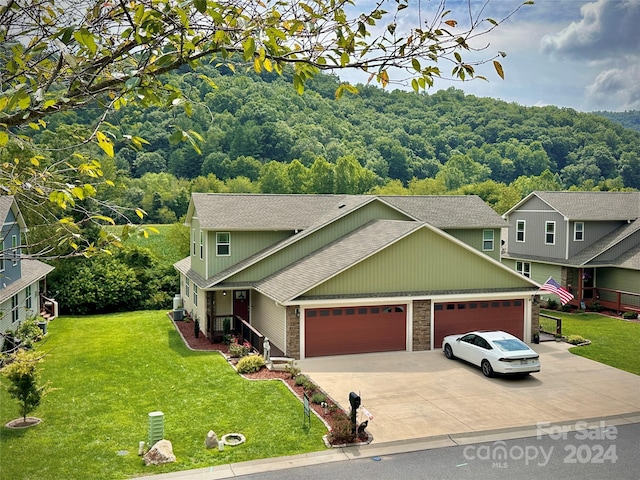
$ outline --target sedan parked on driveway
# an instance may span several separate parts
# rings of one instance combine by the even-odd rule
[[[474,331],[467,334],[446,336],[443,340],[443,350],[446,357],[450,359],[458,358],[481,368],[484,375],[490,378],[494,373],[505,374],[528,374],[540,371],[540,362],[538,354],[515,336],[502,331]]]

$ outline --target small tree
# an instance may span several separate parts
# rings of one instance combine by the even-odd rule
[[[43,354],[33,351],[20,350],[11,357],[9,363],[2,369],[2,373],[10,382],[8,389],[8,393],[20,403],[20,413],[25,423],[27,415],[35,409],[40,404],[42,399],[48,391],[48,385],[39,385],[40,379],[37,367],[43,358]]]

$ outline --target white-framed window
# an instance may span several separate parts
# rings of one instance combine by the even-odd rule
[[[490,229],[486,229],[484,230],[483,231],[483,251],[493,251],[494,249],[494,240],[495,234],[494,230]]]
[[[230,256],[230,233],[226,232],[216,232],[216,256]]]
[[[0,272],[4,272],[5,268],[5,253],[4,248],[1,242],[0,243]]]
[[[18,239],[17,235],[12,235],[12,263],[15,267],[18,263],[18,257],[19,259],[18,252]]]
[[[550,245],[554,245],[555,243],[555,232],[556,222],[554,221],[546,221],[545,224],[545,244]]]
[[[185,296],[188,298],[190,295],[190,282],[188,278],[185,278]]]
[[[17,294],[12,296],[11,301],[11,303],[12,323],[15,323],[19,321],[19,307],[18,309],[19,301],[18,296]]]
[[[583,241],[584,239],[584,222],[575,222],[574,225],[574,241]]]
[[[204,259],[204,233],[201,229],[200,234],[200,259]]]
[[[196,255],[196,228],[192,229],[192,255]]]
[[[529,278],[531,277],[531,266],[529,262],[516,261],[516,268],[517,272]]]
[[[193,290],[193,300],[194,306],[198,307],[198,288],[194,283]]]
[[[525,236],[526,224],[525,220],[517,220],[516,225],[516,242],[525,242]]]
[[[26,287],[25,292],[25,306],[27,310],[31,310],[32,308],[32,286],[30,285]]]

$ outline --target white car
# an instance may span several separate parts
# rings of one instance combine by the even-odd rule
[[[502,331],[476,331],[461,335],[448,335],[443,340],[443,350],[446,357],[450,359],[458,358],[480,367],[485,376],[490,377],[495,373],[504,374],[528,374],[540,371],[540,360],[538,354],[515,336]]]

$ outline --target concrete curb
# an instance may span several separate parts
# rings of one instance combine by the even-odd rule
[[[536,425],[507,428],[485,431],[477,431],[404,440],[384,443],[338,448],[298,455],[272,458],[236,463],[150,476],[154,480],[212,480],[232,478],[240,476],[313,465],[410,452],[463,445],[536,436],[546,430]],[[640,423],[640,411],[606,417],[585,419],[569,422],[552,423],[552,427],[565,427],[569,432],[581,428],[598,428],[602,422],[612,426]]]

